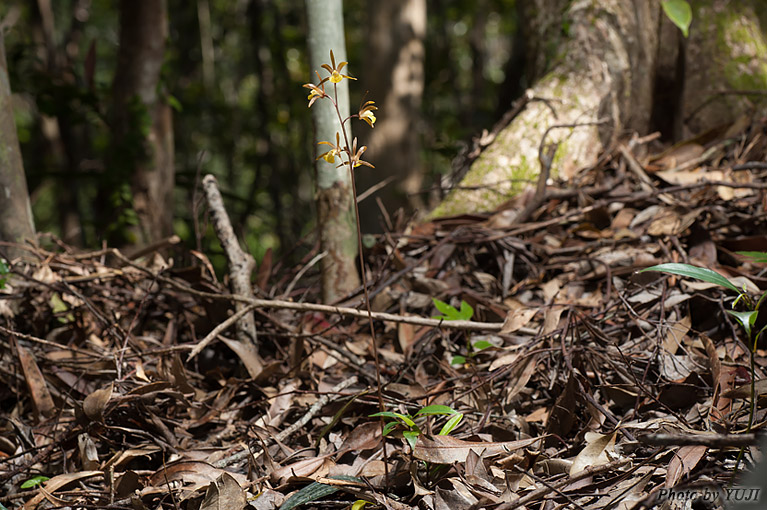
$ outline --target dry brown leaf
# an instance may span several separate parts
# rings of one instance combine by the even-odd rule
[[[680,480],[694,468],[705,455],[707,451],[707,447],[702,445],[690,445],[681,447],[676,452],[669,463],[665,485],[666,488],[675,487]]]
[[[574,414],[576,402],[576,396],[575,391],[577,383],[575,376],[571,373],[567,381],[563,390],[559,395],[548,417],[546,429],[546,433],[552,435],[546,443],[551,443],[557,439],[552,436],[566,437],[574,424],[575,416]]]
[[[549,414],[549,410],[544,407],[540,407],[529,414],[523,419],[527,422],[541,422],[545,425],[547,421]]]
[[[99,461],[97,449],[95,444],[91,438],[87,433],[82,433],[78,435],[78,448],[82,467],[84,471],[86,471],[98,469],[99,465]]]
[[[199,510],[242,510],[247,504],[247,499],[243,490],[234,478],[229,474],[224,472],[214,481],[209,484],[204,498]]]
[[[17,351],[26,383],[36,409],[41,416],[48,418],[52,417],[56,411],[54,403],[47,386],[47,384],[33,356],[28,350],[17,343]]]
[[[125,464],[138,457],[144,457],[147,459],[161,450],[158,446],[150,445],[146,445],[142,447],[124,450],[114,454],[110,460],[104,465],[105,469],[110,467],[118,470]]]
[[[509,452],[532,445],[538,442],[542,438],[531,438],[517,441],[499,442],[476,442],[466,441],[449,436],[433,436],[429,438],[423,435],[418,438],[413,455],[417,459],[439,464],[452,464],[456,462],[464,462],[471,451],[483,457],[488,457]]]
[[[467,510],[475,508],[479,500],[467,489],[460,489],[453,484],[453,489],[444,489],[438,486],[434,498],[434,510]]]
[[[415,335],[415,325],[411,324],[403,323],[397,324],[397,331],[398,341],[401,349],[403,353],[407,356],[409,355],[411,350]]]
[[[298,477],[317,478],[327,475],[329,470],[333,463],[329,458],[329,454],[320,456],[304,459],[295,462],[289,465],[274,470],[270,475],[272,479],[277,480],[284,481],[291,477]]]
[[[353,428],[344,441],[341,447],[337,453],[338,455],[350,451],[359,451],[370,450],[379,446],[381,439],[381,426],[380,422],[367,422]]]
[[[727,390],[722,393],[722,397],[730,399],[749,399],[751,396],[751,384],[750,382],[731,389]],[[766,379],[762,379],[754,381],[754,389],[757,396],[767,395],[767,377]]]
[[[270,489],[266,489],[259,494],[254,501],[250,501],[250,505],[255,510],[273,510],[280,507],[286,498],[282,493]]]
[[[646,487],[650,480],[654,472],[654,467],[649,472],[640,477],[634,477],[621,481],[610,493],[619,495],[614,499],[620,499],[617,505],[614,510],[631,510],[638,507],[638,503],[646,498],[647,492]]]
[[[681,345],[691,326],[691,320],[688,314],[679,321],[673,324],[667,329],[666,336],[663,342],[663,347],[669,354],[675,354],[678,349]]]
[[[544,336],[549,334],[556,330],[559,324],[561,316],[565,309],[565,306],[552,306],[547,309],[544,315],[544,322],[543,329],[541,334]]]
[[[262,372],[264,367],[261,359],[253,345],[219,335],[219,338],[239,357],[252,379],[257,379]]]
[[[66,473],[55,476],[44,482],[43,487],[48,494],[52,494],[71,483],[88,478],[96,476],[103,476],[104,472],[96,470],[91,471],[84,471],[72,473]],[[45,494],[41,491],[36,495],[25,503],[23,507],[26,510],[34,509],[45,498]]]
[[[540,285],[543,295],[544,303],[548,304],[552,303],[560,289],[560,283],[556,279],[552,279]]]
[[[505,397],[507,401],[517,395],[527,384],[538,366],[539,355],[534,354],[532,355],[525,356],[525,358],[514,365],[509,376],[509,383],[506,392]]]
[[[593,432],[586,432],[585,439],[587,443],[586,447],[576,456],[570,469],[570,477],[589,467],[606,464],[616,459],[617,455],[615,451],[615,442],[617,434],[617,430],[609,434],[600,434]]]
[[[500,332],[502,334],[507,334],[518,330],[528,324],[538,311],[538,308],[518,308],[508,313]]]
[[[176,481],[186,484],[193,484],[201,487],[217,479],[217,478],[226,471],[215,467],[207,462],[197,461],[177,461],[179,462],[170,463],[149,476],[148,480],[148,485],[152,487],[167,487],[168,483]],[[230,473],[241,485],[247,483],[247,476],[237,473]]]
[[[83,413],[92,421],[99,422],[103,421],[103,414],[107,404],[111,398],[113,393],[114,383],[112,382],[109,386],[94,391],[85,398],[83,402]]]

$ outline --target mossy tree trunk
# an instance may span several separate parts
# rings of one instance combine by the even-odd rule
[[[25,175],[14,118],[10,85],[2,31],[0,29],[0,212],[0,241],[15,243],[22,243],[28,240],[33,241],[35,231]],[[25,251],[12,246],[0,246],[0,256],[10,259],[23,255]]]
[[[358,245],[352,189],[348,166],[337,167],[340,162],[337,157],[334,165],[320,158],[315,162],[317,191],[318,226],[322,251],[327,253],[321,262],[322,300],[327,303],[335,302],[361,284],[356,267]],[[341,0],[306,0],[309,30],[308,43],[312,75],[309,79],[315,84],[318,80],[313,70],[318,70],[323,78],[328,74],[320,68],[322,64],[330,64],[330,50],[334,53],[336,62],[346,61],[346,51]],[[320,100],[311,107],[315,127],[315,150],[316,157],[328,150],[326,146],[316,144],[320,141],[334,142],[341,129],[337,115],[329,100]],[[347,118],[350,114],[348,80],[342,80],[337,86],[338,95],[337,100],[342,118]],[[348,122],[346,128],[348,139],[351,144],[352,136]],[[333,86],[328,82],[325,89],[332,94]],[[345,141],[341,135],[341,145]]]
[[[644,134],[658,129],[667,140],[677,140],[734,120],[763,96],[720,93],[745,89],[767,89],[767,55],[764,30],[766,16],[760,0],[737,2],[692,0],[693,21],[688,40],[663,14],[660,0],[532,0],[522,5],[523,27],[528,48],[524,72],[533,85],[527,94],[532,100],[505,126],[501,126],[482,142],[482,149],[459,185],[433,213],[433,217],[492,210],[535,181],[539,173],[538,152],[543,134],[554,125],[579,124],[551,130],[545,141],[559,144],[553,159],[552,173],[568,179],[596,162],[598,154],[632,132]]]

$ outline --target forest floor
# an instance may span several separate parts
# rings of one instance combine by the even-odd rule
[[[111,249],[85,253],[48,241],[49,249],[29,248],[32,259],[12,265],[0,301],[0,508],[220,509],[361,508],[464,510],[473,508],[584,509],[677,508],[668,496],[691,495],[704,501],[697,508],[721,508],[722,499],[710,499],[760,456],[755,446],[767,410],[761,401],[750,416],[752,376],[758,393],[765,393],[766,346],[757,343],[752,367],[750,341],[730,310],[747,311],[748,301],[718,286],[690,278],[637,270],[663,262],[681,262],[714,269],[757,299],[767,286],[766,265],[736,252],[767,252],[767,122],[758,118],[663,151],[657,139],[635,139],[603,155],[598,165],[579,174],[575,183],[549,185],[543,194],[526,193],[495,212],[422,223],[385,235],[366,254],[377,350],[365,312],[361,289],[336,309],[313,305],[319,302],[316,250],[298,268],[264,262],[257,272],[256,316],[258,355],[239,338],[235,327],[209,334],[232,314],[235,302],[204,254],[178,249],[131,258]],[[370,417],[384,406],[386,417]],[[758,317],[753,332],[767,322]]]

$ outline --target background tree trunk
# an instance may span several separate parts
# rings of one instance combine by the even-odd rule
[[[358,254],[358,242],[348,166],[337,167],[340,162],[336,157],[336,163],[332,164],[320,159],[315,162],[317,189],[318,225],[321,247],[327,254],[321,261],[322,274],[321,278],[323,302],[333,303],[360,285],[356,267],[356,258]],[[317,80],[314,70],[318,70],[323,79],[328,73],[320,68],[322,64],[330,64],[330,50],[334,52],[336,63],[346,60],[342,6],[341,0],[306,0],[309,30],[308,43],[310,57],[311,81],[316,84]],[[341,129],[336,113],[329,100],[319,100],[311,107],[315,127],[315,158],[327,151],[328,147],[316,143],[323,140],[335,143],[336,135]],[[342,118],[347,118],[350,114],[348,80],[342,80],[337,86],[338,95],[337,99]],[[350,124],[346,123],[346,129],[350,144],[352,139]],[[328,82],[325,91],[333,94],[333,84]],[[345,141],[341,135],[341,145]]]
[[[0,212],[0,240],[15,243],[22,243],[26,240],[34,241],[35,230],[16,128],[14,118],[12,101],[2,29],[0,29]],[[23,255],[24,251],[16,248],[3,246],[0,250],[0,254],[5,258],[10,259]]]
[[[165,55],[165,48],[168,28],[166,0],[120,0],[120,37],[117,69],[113,83],[114,103],[114,128],[117,145],[135,144],[140,135],[139,143],[143,148],[132,163],[131,186],[133,198],[133,207],[138,217],[140,241],[153,242],[167,236],[172,232],[174,173],[173,129],[171,109],[158,94],[158,86]],[[144,106],[150,118],[142,119],[140,105]],[[143,125],[147,120],[149,125]]]
[[[697,133],[732,120],[742,113],[750,99],[741,95],[726,96],[700,111],[699,106],[716,92],[739,89],[748,81],[751,89],[767,87],[767,54],[763,32],[759,26],[759,4],[756,0],[724,4],[710,0],[693,1],[693,23],[689,40],[680,43],[680,33],[667,28],[671,24],[662,13],[660,1],[632,0],[589,1],[535,0],[525,4],[523,26],[527,32],[528,53],[525,68],[533,86],[528,93],[534,99],[506,126],[493,136],[461,182],[463,189],[452,192],[431,215],[440,216],[494,209],[537,178],[539,172],[538,151],[544,133],[552,126],[567,124],[584,124],[578,127],[557,128],[549,132],[546,141],[559,144],[552,166],[552,172],[566,178],[595,163],[599,153],[617,141],[618,135],[634,132],[642,134],[659,128],[673,131],[661,133],[669,138]],[[671,116],[672,122],[664,126],[660,121],[661,116]],[[662,80],[678,88],[657,86]],[[599,126],[585,124],[603,121]]]
[[[421,108],[424,85],[424,44],[427,16],[426,0],[391,0],[369,3],[367,48],[363,60],[365,68],[361,79],[366,95],[365,100],[374,100],[381,109],[375,128],[371,131],[367,130],[361,135],[362,143],[367,146],[366,159],[376,166],[376,170],[364,169],[357,172],[359,192],[389,177],[394,177],[393,182],[375,195],[380,197],[390,214],[401,208],[423,208],[424,202],[420,196],[424,170],[421,161]],[[363,229],[367,232],[380,232],[380,210],[372,197],[359,205]]]

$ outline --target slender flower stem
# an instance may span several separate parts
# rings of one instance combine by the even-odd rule
[[[351,183],[351,190],[354,206],[357,235],[359,258],[362,280],[362,284],[373,350],[376,373],[377,394],[380,412],[385,412],[385,406],[382,391],[380,362],[377,345],[377,339],[373,322],[371,305],[369,296],[363,250],[359,209],[357,199],[356,183],[353,160],[352,148],[345,127],[345,121],[352,117],[343,120],[337,102],[337,85],[334,83],[334,97],[332,101],[340,123],[345,145],[347,149],[347,153]],[[388,460],[385,437],[382,434],[382,440],[385,474],[388,481]],[[384,420],[381,416],[381,426],[384,427]]]

